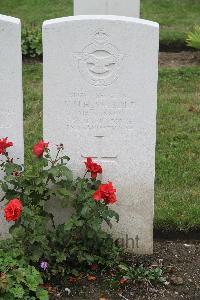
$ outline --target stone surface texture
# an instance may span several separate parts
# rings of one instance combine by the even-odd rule
[[[153,248],[154,181],[155,167],[156,121],[159,35],[159,27],[157,23],[134,18],[111,16],[79,16],[50,20],[45,22],[43,26],[44,66],[44,139],[53,144],[64,143],[66,154],[71,157],[70,165],[76,176],[83,176],[85,171],[84,161],[86,157],[91,157],[103,166],[102,182],[112,181],[117,190],[118,203],[114,207],[120,215],[120,222],[114,225],[112,230],[114,237],[123,239],[123,243],[127,250],[137,253],[151,253]]]
[[[115,15],[131,17],[135,17],[139,18],[140,16],[140,0],[74,0],[74,15]]]
[[[20,20],[12,17],[0,15],[0,108],[0,138],[8,137],[14,144],[13,148],[9,148],[9,153],[11,157],[14,157],[15,161],[22,163],[24,155],[23,128],[23,107],[22,84],[22,66],[21,43],[21,27]],[[3,216],[3,209],[4,203],[0,202],[0,237],[5,236],[8,232],[8,225]],[[1,178],[4,174],[0,174]]]

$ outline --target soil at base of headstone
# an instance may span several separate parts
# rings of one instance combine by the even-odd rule
[[[159,65],[163,67],[173,67],[192,66],[200,66],[200,51],[182,51],[180,52],[160,52],[159,55]]]
[[[54,297],[51,299],[74,300],[155,300],[177,300],[181,299],[188,300],[200,300],[200,241],[174,241],[160,240],[154,242],[154,254],[152,255],[139,256],[135,255],[126,255],[126,261],[131,265],[135,265],[153,266],[162,268],[164,277],[166,278],[166,282],[164,285],[158,284],[154,285],[147,282],[128,282],[117,289],[114,289],[106,283],[106,279],[105,276],[97,275],[96,281],[88,281],[86,276],[75,284],[68,284],[62,289],[67,288],[71,290],[71,295],[62,297],[60,296]]]

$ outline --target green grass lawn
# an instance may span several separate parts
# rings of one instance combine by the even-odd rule
[[[200,0],[141,0],[141,17],[159,22],[161,26],[161,32],[160,34],[161,44],[169,44],[175,42],[183,42],[185,39],[185,33],[192,29],[195,24],[200,24]],[[73,0],[0,0],[0,13],[15,16],[21,18],[24,24],[33,24],[40,26],[44,20],[63,16],[72,15],[72,6]]]
[[[200,154],[199,150],[200,142],[200,68],[184,68],[170,69],[164,68],[160,70],[159,95],[158,102],[157,131],[156,190],[156,226],[172,229],[180,229],[178,230],[200,227]]]
[[[200,228],[200,176],[199,172],[200,168],[200,157],[199,153],[200,137],[200,68],[180,68],[174,69],[162,68],[160,71],[157,128],[157,144],[156,167],[156,184],[155,227],[174,230],[187,230],[196,228]],[[42,64],[25,64],[24,71],[25,131],[26,157],[26,161],[28,161],[32,150],[32,146],[42,135]]]
[[[193,29],[194,25],[200,24],[200,0],[141,0],[141,12],[142,18],[147,19],[154,20],[160,24],[160,39],[161,45],[167,45],[171,43],[177,42],[181,44],[186,40],[187,32]]]

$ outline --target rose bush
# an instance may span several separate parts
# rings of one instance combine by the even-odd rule
[[[9,231],[12,237],[0,242],[0,254],[5,252],[8,256],[1,261],[0,255],[0,292],[6,300],[14,299],[9,290],[12,285],[12,292],[16,290],[15,282],[20,282],[15,299],[37,299],[44,300],[48,299],[48,293],[39,285],[43,282],[57,282],[65,284],[74,278],[73,282],[77,282],[77,277],[89,270],[93,272],[114,268],[118,274],[131,277],[131,269],[120,269],[120,259],[121,249],[117,246],[112,237],[101,225],[105,223],[112,228],[112,222],[119,220],[119,216],[110,206],[117,202],[116,191],[111,182],[102,184],[98,177],[102,172],[102,167],[88,157],[85,163],[85,173],[83,167],[83,177],[74,179],[71,171],[68,167],[69,157],[63,154],[64,149],[62,144],[56,146],[52,154],[49,148],[49,143],[41,140],[33,147],[33,163],[27,166],[19,165],[14,162],[13,158],[9,157],[8,150],[14,144],[4,137],[0,142],[0,151],[2,158],[0,166],[5,175],[0,184],[4,194],[1,200],[5,202],[4,215],[7,222],[13,221]],[[56,224],[53,215],[46,210],[50,199],[56,202],[61,202],[63,207],[71,207],[73,211],[70,217],[60,224]],[[28,274],[22,276],[19,270],[27,269]],[[17,266],[13,276],[13,263]],[[90,173],[89,179],[85,174]],[[34,279],[35,285],[30,284]]]

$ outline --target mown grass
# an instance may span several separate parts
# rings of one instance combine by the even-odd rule
[[[155,226],[171,229],[188,230],[200,226],[200,153],[199,149],[200,143],[200,68],[184,68],[170,69],[164,68],[160,70],[157,129],[156,191],[156,205]]]
[[[32,147],[42,136],[42,64],[25,64],[23,68],[23,72],[24,104],[24,117],[25,139],[25,163],[30,163],[32,155]]]
[[[199,151],[200,139],[200,68],[181,68],[173,69],[164,68],[160,69],[159,80],[157,127],[156,175],[155,214],[155,228],[160,228],[166,230],[188,230],[200,228],[200,157]],[[30,155],[32,150],[32,146],[42,135],[42,64],[26,64],[24,67],[24,93],[25,115],[24,113],[25,126],[26,162],[30,162]]]
[[[168,45],[176,43],[181,45],[185,42],[186,33],[193,28],[195,24],[199,24],[200,22],[199,14],[200,10],[200,0],[141,0],[141,17],[151,20],[157,21],[161,25],[160,40],[162,45]],[[22,22],[28,25],[33,24],[39,27],[42,23],[45,20],[53,18],[71,15],[73,14],[73,0],[0,0],[0,13],[15,16],[21,18]]]
[[[194,28],[194,25],[200,24],[200,16],[199,18],[200,10],[200,0],[141,0],[141,14],[142,18],[152,20],[158,22],[160,25],[160,45],[169,45],[171,44],[178,48],[185,43],[185,40],[188,32]]]
[[[29,25],[41,26],[43,21],[54,18],[72,15],[73,0],[17,0],[0,0],[0,13],[14,16],[20,18],[24,24]]]

